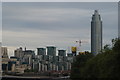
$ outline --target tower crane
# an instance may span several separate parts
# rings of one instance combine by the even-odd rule
[[[76,51],[80,51],[80,49],[79,49],[82,45],[82,43],[88,43],[88,41],[82,40],[77,40],[76,42],[78,45],[78,50]]]

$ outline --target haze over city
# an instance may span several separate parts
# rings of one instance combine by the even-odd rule
[[[103,45],[111,43],[111,39],[116,38],[118,33],[118,16],[117,2],[107,3],[102,2],[100,3],[94,2],[86,3],[80,2],[76,3],[54,2],[48,3],[50,2],[44,3],[43,2],[33,3],[26,2],[20,3],[14,3],[10,2],[12,3],[2,3],[2,29],[3,34],[2,35],[2,44],[3,46],[7,46],[9,50],[9,55],[13,55],[13,51],[17,48],[21,46],[21,47],[25,47],[25,46],[29,49],[34,49],[34,50],[39,47],[45,47],[48,45],[55,45],[57,48],[68,49],[69,46],[73,46],[78,45],[74,42],[77,40],[81,40],[89,42],[84,44],[82,44],[81,50],[85,51],[86,50],[90,51],[91,47],[90,38],[91,40],[91,17],[93,13],[93,12],[96,8],[99,12],[101,16],[103,24]]]

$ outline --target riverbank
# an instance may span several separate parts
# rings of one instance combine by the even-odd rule
[[[8,75],[4,75],[3,77],[2,75],[2,80],[70,80],[69,77],[69,76],[60,77],[46,76],[16,76]]]

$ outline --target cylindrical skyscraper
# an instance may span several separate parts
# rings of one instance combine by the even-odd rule
[[[91,53],[95,54],[95,55],[99,53],[102,49],[102,23],[101,18],[97,10],[96,9],[93,15],[92,14],[91,28]]]

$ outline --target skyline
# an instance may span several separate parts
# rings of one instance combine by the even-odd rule
[[[31,3],[27,2],[21,3],[14,3],[10,2],[12,3],[3,3],[2,5],[3,29],[3,34],[2,38],[3,42],[3,46],[7,46],[11,51],[9,51],[9,55],[12,55],[13,51],[14,50],[19,47],[25,47],[25,46],[30,49],[34,49],[34,50],[39,47],[44,47],[48,45],[54,45],[58,47],[58,48],[62,48],[66,49],[70,46],[73,46],[78,45],[74,42],[77,40],[84,40],[89,42],[82,45],[82,50],[89,50],[90,52],[90,44],[91,22],[90,24],[91,18],[93,13],[96,8],[98,9],[100,14],[102,18],[103,24],[103,45],[108,44],[110,44],[111,40],[111,39],[116,38],[118,33],[117,30],[118,28],[117,21],[118,16],[117,15],[117,2],[113,3],[108,3],[110,2],[104,3],[96,3],[98,2],[91,3],[93,2],[87,3],[80,2],[78,3],[62,3],[58,2],[54,3],[40,3],[42,2],[36,3]],[[117,26],[115,27],[113,29],[113,26]],[[110,17],[110,16],[114,16],[115,17]]]

